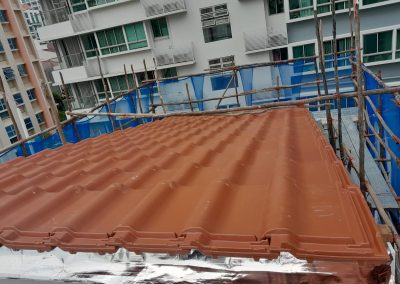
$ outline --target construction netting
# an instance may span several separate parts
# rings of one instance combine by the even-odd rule
[[[151,106],[155,106],[155,113],[172,112],[206,111],[216,109],[224,109],[264,104],[271,102],[303,99],[325,94],[321,73],[316,71],[315,60],[311,60],[298,60],[291,63],[274,65],[262,64],[251,66],[234,67],[230,70],[191,76],[175,79],[166,79],[159,82],[145,85],[137,91],[133,91],[112,102],[109,108],[104,106],[95,112],[131,113],[148,113],[152,111]],[[82,140],[92,138],[109,133],[113,131],[112,118],[116,130],[151,122],[150,118],[134,120],[123,116],[113,118],[105,116],[89,116],[64,124],[63,132],[68,143],[76,143]],[[46,149],[53,149],[62,145],[58,132],[45,134],[25,143],[27,151],[30,156]],[[347,53],[338,57],[340,93],[353,92],[354,88],[351,76],[352,70]],[[388,125],[400,136],[400,128],[398,123],[400,116],[399,108],[391,101],[392,95],[385,95],[383,101],[383,116]],[[332,56],[325,56],[327,87],[329,94],[336,94]],[[400,172],[394,160],[387,163],[394,187],[400,191]],[[0,156],[0,163],[23,155],[22,148],[18,146]],[[380,87],[371,75],[365,74],[365,84],[368,90]],[[385,132],[385,139],[393,151],[400,156],[400,148]],[[343,108],[355,106],[354,100],[350,98],[345,98],[340,101]],[[368,111],[372,123],[377,127],[377,120],[369,107]],[[310,111],[323,110],[325,106],[318,106],[314,102],[315,108],[310,108]],[[332,101],[332,109],[337,107],[337,101]],[[165,108],[160,106],[162,97]],[[376,96],[370,97],[376,102]],[[318,85],[315,81],[319,81]]]
[[[370,103],[366,102],[366,106],[370,123],[370,127],[367,127],[368,131],[367,135],[374,147],[369,147],[370,151],[374,158],[382,164],[390,179],[393,187],[398,195],[400,195],[400,168],[396,157],[400,157],[400,145],[398,143],[384,127],[380,127],[381,124]],[[381,112],[381,116],[388,127],[392,131],[395,136],[400,137],[400,108],[397,104],[393,94],[384,94],[382,95],[370,96],[370,99],[375,107],[375,109]],[[365,72],[364,77],[366,88],[368,90],[374,90],[384,88],[374,78],[373,76]],[[373,134],[381,134],[382,139],[388,147],[388,148],[383,147],[378,138]]]

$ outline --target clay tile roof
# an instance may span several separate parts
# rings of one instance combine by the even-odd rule
[[[282,251],[289,251],[299,258],[329,260],[370,261],[384,264],[388,259],[386,250],[373,219],[359,189],[351,183],[345,169],[336,157],[307,110],[299,108],[289,108],[254,114],[233,116],[174,117],[52,150],[48,150],[26,159],[20,158],[0,166],[0,244],[16,249],[34,249],[43,251],[58,247],[69,252],[113,252],[120,247],[137,252],[165,252],[173,254],[184,254],[195,248],[209,256],[238,256],[258,258],[276,257]]]

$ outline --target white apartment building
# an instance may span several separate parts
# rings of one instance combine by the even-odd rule
[[[248,64],[313,55],[317,52],[313,14],[315,8],[323,18],[326,37],[325,52],[332,50],[331,31],[330,2],[325,0],[127,0],[41,0],[45,18],[46,25],[38,30],[43,41],[51,41],[55,43],[62,69],[53,71],[55,84],[61,84],[59,73],[63,74],[64,79],[75,99],[74,108],[89,108],[104,99],[104,89],[101,83],[97,57],[98,52],[103,70],[111,94],[115,95],[128,90],[124,78],[124,64],[133,65],[136,72],[144,72],[143,59],[147,61],[149,71],[153,69],[152,59],[155,58],[164,76],[168,77],[175,74],[183,75],[201,72],[209,68],[224,66]],[[363,45],[363,58],[367,64],[383,70],[384,78],[395,79],[398,74],[400,58],[400,0],[360,0],[362,23]],[[339,50],[349,49],[349,38],[348,1],[337,1]],[[221,91],[210,88],[209,91]]]

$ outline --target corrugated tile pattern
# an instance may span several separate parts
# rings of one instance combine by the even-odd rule
[[[299,108],[287,108],[257,114],[233,116],[173,117],[138,127],[40,153],[27,159],[21,158],[0,166],[0,243],[10,248],[46,250],[58,247],[71,252],[113,252],[120,246],[136,252],[152,252],[185,253],[196,248],[207,255],[215,256],[276,257],[280,251],[290,251],[299,258],[341,260],[361,260],[383,263],[387,261],[387,253],[368,208],[358,188],[352,185],[343,166],[337,159],[307,110]]]

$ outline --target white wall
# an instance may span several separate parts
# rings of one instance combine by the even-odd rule
[[[186,0],[187,9],[187,13],[177,15],[169,16],[168,19],[170,30],[171,38],[174,44],[178,45],[189,40],[194,43],[194,48],[196,64],[192,66],[188,66],[184,68],[180,68],[179,73],[196,72],[201,72],[208,67],[208,60],[231,55],[235,55],[235,64],[239,65],[264,61],[268,61],[267,53],[262,53],[254,55],[245,55],[245,48],[243,34],[248,31],[258,30],[261,28],[266,28],[266,23],[264,9],[264,0],[242,1],[220,0],[206,0],[194,1]],[[232,38],[215,42],[205,43],[201,23],[200,12],[200,8],[211,6],[225,3],[228,5],[232,31]]]

